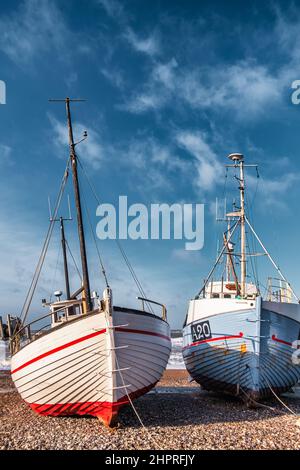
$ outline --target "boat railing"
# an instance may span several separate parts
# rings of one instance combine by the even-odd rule
[[[146,298],[141,297],[137,297],[137,299],[142,301],[142,308],[144,312],[145,310],[145,304],[152,304],[160,306],[162,309],[162,319],[166,321],[167,319],[167,309],[165,305],[156,301],[151,300]]]
[[[6,339],[6,331],[5,326],[2,319],[2,316],[0,316],[0,340],[2,340]]]
[[[79,303],[78,299],[77,301],[71,304],[65,305],[53,311],[48,312],[46,315],[41,316],[36,319],[25,325],[21,326],[22,327],[14,330],[10,336],[10,349],[12,355],[21,349],[21,348],[30,343],[39,337],[49,329],[53,326],[53,316],[58,320],[55,325],[71,320],[74,316],[70,317],[68,313],[69,309],[73,307]],[[62,318],[59,320],[60,313]],[[42,325],[38,324],[42,321]],[[32,328],[34,324],[35,328]]]
[[[268,279],[267,290],[267,300],[270,301],[277,302],[282,303],[280,302],[291,303],[292,301],[292,291],[290,286],[288,282],[278,278],[273,278],[269,277]]]

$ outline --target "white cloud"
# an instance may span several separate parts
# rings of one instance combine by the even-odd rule
[[[103,151],[102,146],[99,140],[98,134],[93,128],[88,128],[81,123],[73,123],[73,129],[74,137],[75,141],[81,139],[85,130],[87,130],[88,134],[88,138],[82,143],[78,149],[78,153],[81,159],[90,165],[95,169],[99,169],[103,161]],[[66,124],[59,121],[56,118],[49,114],[49,119],[53,129],[54,135],[53,141],[56,147],[61,151],[63,148],[68,146],[68,133],[67,129]]]
[[[266,67],[249,61],[243,61],[236,64],[227,66],[211,67],[204,69],[199,68],[191,73],[187,72],[180,78],[178,89],[182,97],[191,107],[198,108],[214,108],[217,110],[221,108],[231,109],[237,112],[238,116],[246,118],[259,114],[263,114],[266,106],[270,107],[281,98],[281,80],[277,77],[272,76]]]
[[[14,164],[13,163],[12,156],[12,148],[9,146],[5,144],[0,144],[0,164],[1,166],[5,165],[5,166]]]
[[[162,108],[166,100],[163,95],[162,97],[159,92],[146,91],[145,93],[137,94],[130,99],[126,104],[119,106],[119,109],[126,110],[135,114],[138,114],[153,110],[153,111]]]
[[[130,163],[138,168],[148,168],[151,164],[157,168],[165,168],[171,171],[178,169],[182,172],[189,167],[189,163],[181,159],[177,154],[176,150],[173,145],[162,144],[156,139],[152,137],[140,138],[132,139],[126,152],[127,157],[130,161]]]
[[[232,112],[230,118],[246,121],[264,117],[271,114],[274,107],[283,106],[286,94],[290,88],[292,81],[298,78],[298,67],[300,55],[298,45],[300,37],[300,22],[295,8],[291,8],[292,17],[288,12],[282,12],[279,7],[274,7],[276,16],[273,28],[269,31],[258,31],[260,40],[259,52],[254,55],[255,47],[257,40],[256,36],[247,38],[247,43],[240,45],[244,50],[244,56],[237,60],[225,61],[221,58],[215,57],[216,60],[193,62],[178,52],[176,56],[164,62],[153,61],[151,70],[145,82],[129,97],[122,108],[134,113],[152,112],[168,107],[181,106],[203,111],[211,110],[214,114]],[[215,42],[215,36],[210,33],[204,34],[208,49],[210,45],[212,50]],[[185,45],[188,44],[194,32],[190,31],[183,41]],[[265,59],[262,54],[268,47],[272,49]],[[276,61],[270,62],[271,53],[276,56]]]
[[[152,73],[153,79],[163,84],[166,88],[173,89],[175,88],[176,84],[176,71],[178,67],[178,63],[177,62],[173,57],[169,62],[165,63],[159,63],[153,68],[153,72]]]
[[[115,19],[125,19],[126,17],[125,10],[124,12],[124,7],[120,1],[116,0],[98,0],[98,2],[103,8],[107,14],[109,16]]]
[[[203,256],[199,251],[186,250],[183,248],[172,249],[174,250],[171,253],[171,259],[178,261],[181,263],[188,263],[200,265],[199,264]]]
[[[103,67],[101,70],[102,75],[117,88],[122,89],[124,88],[124,80],[122,75],[120,71],[115,68],[110,68],[110,69]]]
[[[258,193],[263,200],[264,201],[264,205],[275,206],[277,205],[278,208],[286,207],[286,203],[282,199],[283,196],[294,187],[295,183],[299,183],[300,179],[300,173],[285,172],[283,175],[270,177],[264,177],[260,176],[259,180],[255,177],[249,173],[246,177],[246,183],[252,191],[256,189],[258,183]],[[251,199],[251,193],[250,196],[250,201]]]
[[[0,48],[10,59],[19,64],[24,64],[30,61],[37,55],[55,48],[61,54],[63,53],[66,36],[69,34],[60,11],[56,7],[55,3],[48,0],[24,0],[20,6],[10,14],[1,16],[0,23],[1,36],[0,39]]]
[[[159,110],[169,103],[173,95],[171,93],[175,91],[176,83],[176,69],[178,64],[175,59],[171,59],[169,62],[164,64],[160,63],[155,63],[151,72],[151,75],[142,90],[135,92],[128,98],[127,102],[118,107],[121,109],[126,110],[135,114],[141,114],[145,112]]]
[[[281,50],[285,53],[285,58],[287,61],[292,60],[297,65],[300,55],[298,44],[300,39],[300,32],[299,9],[298,11],[293,8],[290,12],[293,16],[289,15],[288,10],[282,11],[279,6],[274,4],[273,7],[276,17],[276,21],[274,30],[273,34],[277,44]]]
[[[300,176],[299,174],[289,173],[285,173],[284,175],[276,179],[269,180],[267,179],[263,179],[262,185],[264,189],[265,194],[277,194],[279,195],[284,193],[293,186],[293,184],[299,181],[300,180]]]
[[[65,83],[67,84],[68,88],[72,88],[78,81],[78,74],[75,72],[71,72],[65,79]]]
[[[175,138],[178,145],[194,157],[197,162],[197,173],[196,183],[199,188],[205,191],[212,190],[219,180],[222,173],[222,166],[219,162],[215,153],[206,141],[206,138],[199,132],[193,133],[189,131],[180,131],[176,133]]]
[[[160,53],[160,42],[158,36],[156,32],[154,32],[147,37],[142,38],[137,35],[129,26],[124,36],[132,47],[138,52],[140,52],[150,56],[154,56]]]
[[[169,63],[156,63],[153,68],[149,79],[142,89],[129,98],[124,108],[134,113],[140,113],[155,110],[181,102],[182,105],[197,109],[209,109],[217,111],[224,110],[235,110],[235,116],[245,119],[262,114],[268,109],[280,101],[283,87],[283,79],[279,76],[273,76],[266,67],[251,61],[242,61],[233,65],[211,66],[196,67],[188,66],[183,67],[173,58]]]
[[[144,198],[156,199],[161,192],[170,194],[171,191],[176,191],[178,186],[178,178],[182,181],[185,177],[188,181],[187,173],[192,175],[193,166],[191,162],[179,157],[176,147],[173,143],[161,143],[157,138],[151,137],[142,134],[127,143],[115,145],[114,147],[106,145],[104,154],[109,155],[110,160],[114,159],[118,161],[118,165],[125,165],[129,180],[135,180],[135,190],[138,190]]]
[[[167,177],[166,172],[162,172],[162,168],[168,168],[172,161],[173,156],[171,150],[167,147],[160,144],[154,138],[137,138],[130,141],[128,148],[123,152],[126,156],[126,163],[130,162],[131,167],[134,172],[137,172],[140,177],[142,169],[142,178],[140,184],[138,178],[134,178],[137,182],[137,187],[144,191],[149,189],[152,191],[158,188],[170,188],[170,182]]]

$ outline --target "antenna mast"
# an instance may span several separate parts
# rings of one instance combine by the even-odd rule
[[[81,102],[86,100],[67,98],[63,100],[48,100],[54,102],[65,102],[66,106],[67,120],[69,136],[70,157],[72,170],[76,209],[77,213],[77,220],[80,249],[82,266],[83,282],[83,287],[85,302],[85,312],[92,310],[92,304],[91,300],[89,276],[87,262],[87,258],[82,213],[81,202],[78,178],[77,165],[77,158],[75,150],[76,144],[74,141],[70,106],[70,102]]]
[[[245,226],[246,222],[245,211],[245,183],[244,170],[245,166],[248,167],[254,167],[258,168],[256,164],[244,165],[244,156],[239,153],[229,154],[228,158],[233,161],[233,165],[225,165],[228,167],[232,167],[236,168],[239,167],[240,172],[238,180],[240,184],[239,186],[240,194],[240,207],[239,211],[233,212],[226,215],[228,216],[239,217],[239,221],[241,229],[241,281],[241,296],[244,298],[246,295],[246,274],[247,276],[246,267],[246,235]]]
[[[227,248],[226,267],[226,281],[227,283],[230,282],[230,273],[231,265],[230,260],[231,262],[230,250],[230,246],[231,245],[227,244]],[[229,239],[231,234],[230,231],[230,217],[228,217],[227,231],[226,238],[226,240],[229,236]]]
[[[60,221],[61,241],[63,254],[64,266],[65,281],[66,289],[66,297],[69,301],[71,296],[70,289],[69,275],[67,259],[66,247],[66,243],[64,227],[64,221],[63,217],[60,217],[59,221]]]
[[[64,267],[65,284],[66,290],[66,300],[70,300],[71,296],[70,289],[69,274],[68,263],[66,247],[67,244],[65,236],[64,223],[64,221],[72,221],[70,206],[69,196],[68,196],[69,218],[65,218],[61,216],[58,218],[54,219],[52,216],[50,198],[48,198],[49,209],[50,217],[50,222],[54,221],[55,222],[60,222],[61,243],[62,247],[62,248]]]
[[[243,158],[239,161],[240,173],[240,188],[239,186],[240,194],[240,205],[241,205],[240,209],[241,215],[240,213],[241,235],[241,293],[242,297],[245,297],[246,291],[246,245],[245,222],[245,192],[244,169],[244,160]]]

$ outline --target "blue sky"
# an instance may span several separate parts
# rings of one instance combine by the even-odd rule
[[[0,105],[0,181],[1,185],[0,224],[0,285],[3,313],[19,311],[34,270],[48,224],[48,194],[54,201],[68,152],[64,132],[65,118],[63,105],[48,102],[48,98],[85,97],[87,102],[73,106],[76,136],[80,137],[83,129],[88,129],[89,139],[77,149],[102,201],[115,203],[120,195],[127,195],[130,203],[205,203],[205,244],[201,252],[186,252],[183,241],[124,241],[124,246],[148,295],[167,304],[171,326],[181,327],[189,298],[196,293],[216,254],[217,238],[216,231],[221,229],[214,220],[214,204],[216,196],[222,197],[224,185],[224,166],[227,154],[236,151],[244,153],[249,163],[259,163],[260,175],[257,192],[255,171],[248,179],[249,190],[255,195],[254,226],[300,295],[299,217],[300,181],[299,147],[300,107],[291,104],[291,83],[299,78],[300,2],[250,2],[246,7],[243,1],[170,1],[66,0],[13,0],[0,6],[0,77],[7,85],[7,105]],[[113,242],[107,241],[99,244],[114,293],[116,303],[135,306],[137,291]],[[49,251],[44,273],[33,304],[33,312],[38,311],[40,299],[61,286],[61,263],[56,261],[59,243],[58,229]],[[88,239],[93,287],[100,292],[103,287],[95,255]],[[67,230],[75,256],[78,252],[73,228],[69,223]],[[95,214],[95,201],[87,194],[90,211]],[[72,283],[76,284],[76,272],[72,269]],[[268,272],[262,267],[262,276]]]

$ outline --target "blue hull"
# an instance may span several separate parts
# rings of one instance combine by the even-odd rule
[[[199,322],[195,321],[186,325],[183,330],[184,338],[183,356],[187,370],[193,379],[206,389],[228,393],[239,396],[245,399],[258,399],[271,396],[273,389],[277,394],[287,391],[300,380],[300,365],[295,364],[291,357],[296,351],[291,344],[300,338],[300,322],[283,314],[270,310],[270,303],[265,303],[258,298],[256,308],[242,311],[222,313],[200,318],[202,323],[208,322],[206,338],[195,339],[195,327]],[[268,304],[268,309],[264,306]]]

